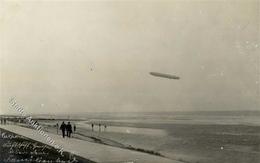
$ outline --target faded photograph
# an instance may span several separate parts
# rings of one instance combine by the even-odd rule
[[[260,163],[260,0],[145,0],[52,0],[0,0],[0,7],[0,163],[148,163]]]

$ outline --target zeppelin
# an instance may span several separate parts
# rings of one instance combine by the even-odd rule
[[[161,73],[155,72],[150,72],[150,76],[151,75],[158,77],[166,78],[171,79],[178,79],[176,80],[180,79],[180,77],[173,75]]]

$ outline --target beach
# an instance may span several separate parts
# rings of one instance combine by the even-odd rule
[[[0,159],[1,163],[15,163],[19,162],[24,163],[35,162],[56,163],[93,163],[95,162],[77,156],[67,152],[64,152],[62,156],[57,150],[50,146],[46,144],[42,143],[36,141],[20,135],[15,134],[15,133],[4,130],[0,128],[0,154],[1,152]]]
[[[70,121],[77,126],[77,130],[72,136],[75,138],[87,141],[104,144],[121,148],[125,148],[168,158],[189,163],[206,163],[210,162],[215,163],[246,163],[244,162],[257,163],[260,161],[260,125],[258,125],[257,117],[245,116],[241,120],[241,115],[232,116],[234,120],[230,121],[230,116],[217,115],[209,117],[208,115],[175,115],[170,118],[169,114],[165,115],[143,115],[143,119],[139,116],[133,116],[118,118],[112,117],[108,114],[106,118],[103,113],[102,115],[88,116],[92,117],[87,120]],[[54,127],[57,122],[61,123],[61,121],[53,120],[42,120],[38,122],[46,127],[47,132],[57,133],[57,129]],[[95,124],[92,132],[91,124]],[[150,122],[147,117],[148,117],[154,120]],[[101,128],[99,132],[99,124],[101,124]],[[103,125],[107,125],[106,129]]]

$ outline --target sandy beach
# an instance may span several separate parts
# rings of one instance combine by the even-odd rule
[[[141,123],[136,116],[135,118],[136,122],[132,122],[130,117],[127,123],[124,119],[121,123],[119,118],[117,121],[110,121],[108,117],[106,120],[103,116],[98,121],[97,117],[88,120],[72,121],[77,127],[76,131],[72,136],[77,139],[104,144],[121,148],[126,148],[156,155],[160,155],[164,157],[189,163],[206,163],[210,162],[215,163],[243,163],[247,162],[254,163],[258,163],[260,159],[260,127],[257,123],[249,125],[248,124],[247,120],[243,119],[245,124],[241,124],[229,123],[229,117],[222,117],[220,121],[213,117],[209,120],[199,120],[194,116],[188,115],[183,115],[183,117],[173,118],[171,124],[168,118],[167,123],[163,120],[158,123],[147,123],[144,119]],[[57,133],[57,129],[53,126],[57,123],[57,120],[41,120],[39,123],[46,127],[46,131],[54,133]],[[95,124],[94,131],[92,131],[91,124]],[[100,132],[99,130],[98,123],[102,124]],[[103,124],[107,124],[107,128],[104,128]],[[186,120],[191,118],[193,116],[193,120]],[[249,116],[248,120],[253,120]],[[240,117],[233,117],[238,119]]]

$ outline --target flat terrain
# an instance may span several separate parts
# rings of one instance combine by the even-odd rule
[[[119,163],[123,162],[144,163],[181,163],[178,161],[176,161],[162,157],[153,155],[147,153],[139,152],[132,150],[124,149],[98,143],[95,143],[82,140],[73,138],[63,138],[59,135],[56,135],[52,133],[47,134],[54,140],[56,144],[58,144],[63,147],[64,151],[66,151],[95,162],[109,162],[114,163],[118,162]],[[16,125],[0,125],[0,128],[13,132],[18,133],[23,136],[43,143],[47,143],[46,142],[45,138],[39,135],[36,130],[18,126]]]
[[[202,112],[197,114],[192,113],[186,114],[181,113],[141,114],[108,114],[107,113],[95,115],[80,115],[70,120],[72,125],[76,124],[77,128],[76,132],[72,134],[73,138],[87,142],[113,147],[124,150],[146,154],[153,156],[160,157],[187,163],[260,163],[260,112]],[[66,117],[60,120],[54,119],[38,119],[39,124],[44,127],[47,132],[59,137],[61,137],[60,132],[57,135],[56,123],[67,122]],[[92,131],[91,124],[94,124],[94,131]],[[96,158],[103,157],[97,154]],[[98,124],[101,124],[100,132]],[[16,124],[25,126],[27,124]],[[105,129],[104,125],[108,126]]]
[[[57,150],[52,147],[42,143],[36,141],[14,133],[0,128],[0,162],[3,163],[9,163],[13,162],[14,163],[19,162],[23,163],[34,162],[41,162],[56,163],[61,162],[65,163],[69,162],[86,163],[93,163],[93,162],[86,159],[75,156],[72,157],[69,153],[65,152],[63,153],[63,157],[59,152],[58,154]],[[74,157],[75,157],[74,162],[73,159]]]
[[[87,141],[101,143],[122,148],[126,148],[130,147],[136,149],[141,149],[149,152],[158,153],[171,159],[191,163],[260,163],[260,127],[258,126],[217,124],[186,124],[148,123],[125,123],[104,121],[106,122],[98,121],[95,123],[100,123],[108,125],[105,131],[101,126],[101,133],[96,125],[94,133],[91,131],[91,127],[88,122],[72,122],[77,124],[77,132],[73,136],[73,137]],[[42,122],[49,132],[55,133],[56,129],[51,124],[55,122],[48,123]],[[151,131],[148,133],[138,131],[140,131]]]

